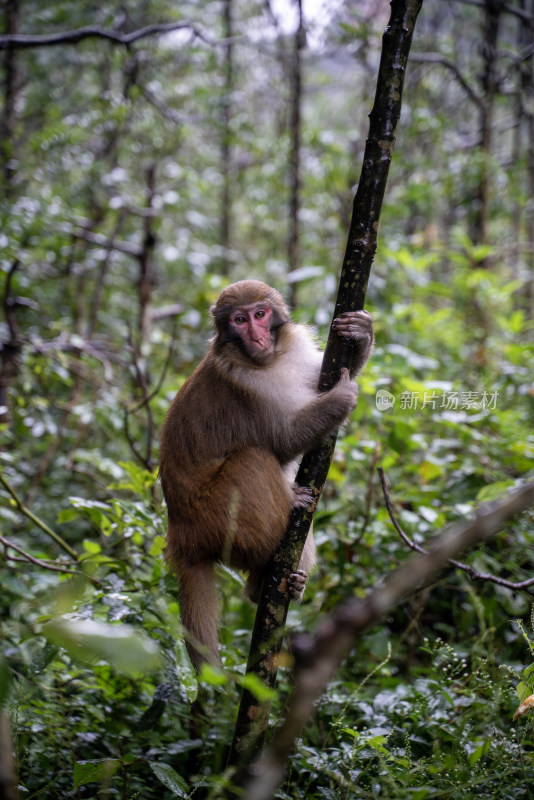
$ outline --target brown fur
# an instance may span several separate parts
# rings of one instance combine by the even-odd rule
[[[338,426],[356,404],[357,390],[346,374],[330,392],[317,396],[316,389],[321,357],[304,328],[291,323],[280,293],[257,281],[242,281],[225,290],[212,310],[217,330],[206,356],[175,397],[163,425],[160,452],[160,476],[168,510],[167,557],[181,584],[181,618],[188,635],[187,649],[197,670],[205,659],[218,662],[216,626],[220,611],[213,575],[213,563],[220,561],[250,572],[246,593],[256,599],[264,568],[283,535],[294,500],[288,464]],[[243,352],[227,323],[229,312],[238,306],[269,302],[273,312],[272,336],[276,339],[275,356],[268,366],[255,365]],[[314,547],[311,539],[303,558],[303,568],[309,568],[314,562]]]

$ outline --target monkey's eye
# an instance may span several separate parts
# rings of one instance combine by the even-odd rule
[[[266,311],[264,310],[258,310],[257,312],[256,310],[255,316],[257,319],[261,319],[265,317],[266,313]]]
[[[233,319],[233,323],[239,325],[243,325],[246,321],[246,317],[242,315],[236,315]]]

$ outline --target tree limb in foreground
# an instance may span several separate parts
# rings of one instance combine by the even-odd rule
[[[241,800],[270,800],[284,777],[286,762],[294,746],[295,739],[299,736],[316,703],[324,692],[339,666],[354,645],[357,636],[376,623],[406,595],[422,584],[427,583],[436,572],[446,566],[449,559],[459,552],[489,538],[501,529],[507,520],[534,504],[534,482],[530,482],[501,500],[482,506],[473,520],[453,525],[429,543],[427,553],[413,556],[363,599],[355,598],[342,604],[320,623],[314,635],[300,634],[294,641],[295,671],[295,688],[284,723],[278,731],[263,758],[249,768],[250,779],[244,786]]]

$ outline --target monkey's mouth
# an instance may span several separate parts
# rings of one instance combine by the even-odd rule
[[[272,357],[274,353],[274,343],[271,336],[267,336],[255,341],[251,340],[246,341],[246,346],[248,354],[255,361],[264,363],[264,362]]]

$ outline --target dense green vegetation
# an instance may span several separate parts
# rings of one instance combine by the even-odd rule
[[[210,306],[228,280],[254,276],[275,284],[294,304],[296,318],[314,325],[322,338],[329,323],[376,82],[381,34],[390,13],[386,1],[333,5],[326,17],[310,16],[302,63],[298,249],[290,244],[295,131],[294,30],[289,2],[282,12],[261,2],[133,2],[11,0],[3,6],[3,33],[52,34],[93,25],[126,33],[152,23],[189,21],[183,29],[123,45],[100,38],[2,51],[0,287],[3,295],[0,526],[2,540],[0,701],[10,720],[21,798],[161,798],[220,795],[254,611],[241,597],[242,577],[221,569],[224,675],[194,677],[181,640],[178,587],[163,563],[165,512],[157,479],[158,431],[171,399],[206,349]],[[307,630],[344,597],[364,594],[410,555],[386,513],[376,468],[385,469],[398,520],[417,543],[525,480],[534,462],[534,393],[532,367],[534,224],[534,137],[533,40],[534,10],[530,2],[468,4],[425,0],[416,29],[397,140],[367,299],[376,324],[376,350],[360,382],[360,401],[339,443],[314,525],[321,560],[300,607],[290,609],[289,626]],[[516,517],[494,540],[461,557],[476,570],[504,580],[502,585],[450,569],[413,595],[357,643],[296,747],[280,798],[534,798],[534,728],[529,715],[511,723],[518,702],[534,692],[534,622],[531,618],[532,587],[513,586],[533,576],[533,512]],[[290,687],[290,668],[281,669],[272,725],[283,716]],[[389,391],[395,403],[382,411],[375,402],[379,390]]]

